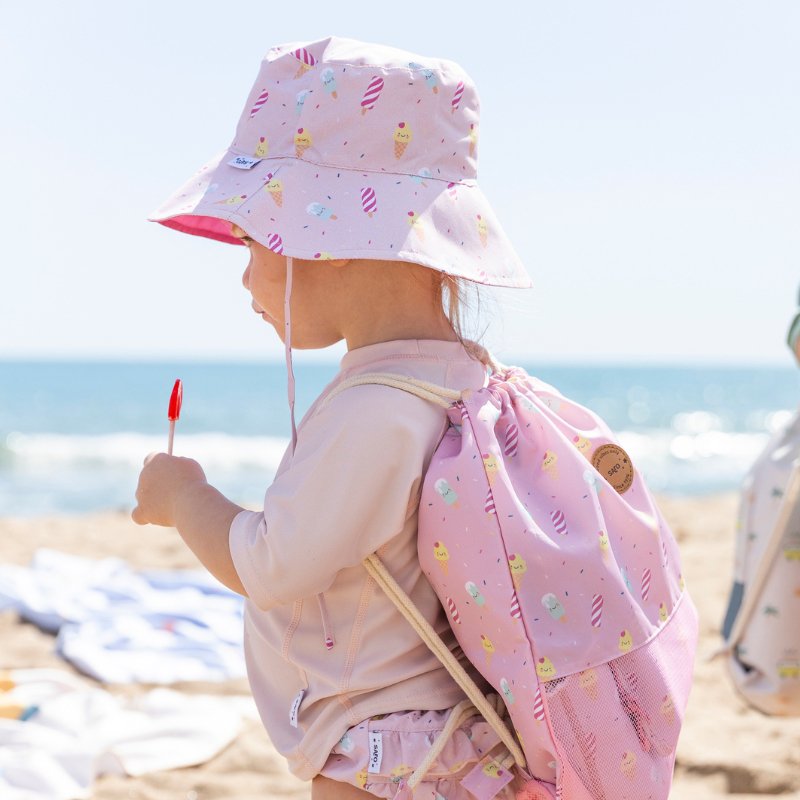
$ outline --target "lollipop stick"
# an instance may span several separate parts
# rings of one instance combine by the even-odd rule
[[[167,453],[172,456],[173,453],[173,449],[175,426],[175,420],[170,420],[169,427],[168,444]]]

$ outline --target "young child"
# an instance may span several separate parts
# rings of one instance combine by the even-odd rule
[[[459,390],[483,387],[492,360],[483,348],[462,338],[458,305],[464,282],[527,288],[531,282],[476,183],[478,100],[470,79],[456,64],[350,40],[333,38],[274,48],[267,53],[240,118],[232,146],[208,164],[152,217],[170,228],[248,247],[251,255],[242,283],[252,296],[252,307],[285,341],[293,438],[259,512],[243,510],[211,487],[197,462],[160,453],[148,456],[139,481],[134,522],[174,526],[209,571],[246,599],[245,648],[250,685],[266,729],[295,776],[312,781],[313,799],[410,796],[402,780],[419,765],[464,694],[368,574],[361,561],[375,551],[452,650],[456,644],[438,600],[421,571],[416,554],[417,510],[422,480],[431,456],[448,425],[445,410],[403,391],[380,385],[356,385],[323,402],[340,381],[365,372],[397,373]],[[460,723],[414,796],[455,800],[472,796],[458,782],[488,752],[501,745],[488,724],[475,714]],[[338,374],[295,429],[291,347],[321,348],[345,339],[348,349]],[[512,783],[496,796],[513,797]]]

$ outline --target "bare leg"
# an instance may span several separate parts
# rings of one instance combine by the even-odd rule
[[[364,800],[368,798],[375,800],[375,796],[370,793],[343,782],[333,780],[323,776],[319,775],[312,780],[312,787],[311,800]]]

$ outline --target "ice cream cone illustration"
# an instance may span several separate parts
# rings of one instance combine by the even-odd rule
[[[552,680],[556,675],[556,669],[552,661],[546,656],[542,656],[537,660],[536,667],[537,675],[544,680]]]
[[[476,123],[470,123],[470,129],[468,134],[469,142],[469,153],[470,157],[474,157],[476,153],[478,136],[478,129]]]
[[[596,671],[593,669],[588,669],[579,673],[579,685],[588,695],[592,700],[596,700],[599,696],[598,679]]]
[[[576,434],[573,438],[573,443],[579,451],[588,457],[591,448],[591,444],[590,440],[585,437]]]
[[[294,138],[296,157],[301,158],[306,150],[312,146],[312,138],[309,132],[303,128],[298,128]]]
[[[269,193],[269,194],[278,207],[283,207],[283,189],[282,182],[276,178],[270,178],[264,189]]]
[[[483,247],[487,247],[488,243],[488,226],[485,220],[484,220],[479,213],[477,216],[477,229],[481,243]]]
[[[621,771],[627,778],[632,779],[635,777],[637,760],[635,754],[630,751],[626,751],[623,755],[620,767]]]
[[[322,251],[314,254],[314,259],[319,260],[332,260],[333,256],[330,252]]]
[[[416,234],[421,241],[425,242],[425,229],[421,219],[418,217],[420,216],[413,211],[408,211],[409,223]]]
[[[666,605],[662,602],[659,606],[659,622],[663,624],[667,620],[668,616],[668,610]]]
[[[523,576],[527,570],[527,566],[525,560],[518,554],[513,553],[508,556],[508,563],[511,571],[512,579],[515,589],[519,589],[522,582]]]
[[[246,193],[241,195],[237,195],[223,200],[218,201],[214,204],[223,204],[232,205],[241,204],[247,197]]]
[[[632,635],[629,631],[623,630],[620,635],[619,644],[619,650],[624,653],[628,652],[632,649],[633,645]]]
[[[548,450],[544,452],[541,469],[548,474],[554,479],[558,480],[558,469],[557,465],[558,461],[558,457],[555,452]]]
[[[296,80],[308,72],[316,63],[316,59],[309,51],[304,48],[299,48],[292,53],[299,62],[299,68],[295,76]]]
[[[361,769],[356,775],[356,781],[359,788],[364,789],[368,778],[368,773],[367,769]]]
[[[412,137],[412,134],[410,128],[407,123],[400,121],[393,135],[394,143],[394,154],[397,159],[399,159],[403,156]]]
[[[492,656],[495,651],[495,648],[491,640],[485,635],[481,633],[481,643],[483,648],[486,655],[486,661],[487,667],[491,665],[491,660]]]
[[[448,569],[449,553],[447,547],[442,543],[438,541],[434,543],[434,556],[439,563],[439,565],[445,575],[448,575]]]
[[[254,155],[258,158],[265,158],[268,153],[268,142],[265,136],[261,136],[255,149]]]
[[[674,703],[670,695],[666,695],[660,706],[660,712],[669,724],[673,724],[675,717],[675,710]]]
[[[495,477],[499,470],[499,466],[497,458],[494,454],[487,454],[485,452],[482,456],[485,470],[490,487],[494,484]]]

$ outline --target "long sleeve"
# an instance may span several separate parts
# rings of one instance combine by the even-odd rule
[[[421,481],[432,446],[429,431],[444,427],[444,411],[408,393],[385,386],[365,385],[343,391],[306,420],[299,430],[295,454],[266,492],[263,512],[242,511],[231,525],[229,542],[234,564],[249,597],[262,611],[327,590],[339,570],[356,564],[400,532],[418,500]]]

